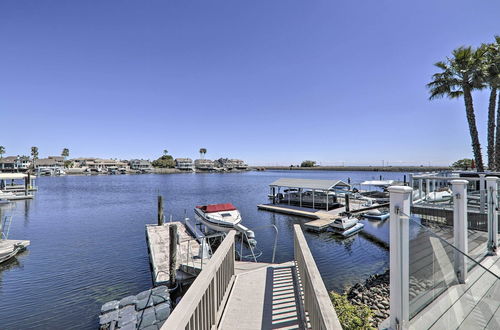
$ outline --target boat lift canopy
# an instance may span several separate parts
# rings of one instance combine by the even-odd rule
[[[268,186],[273,187],[282,187],[302,189],[307,189],[325,191],[329,191],[344,188],[350,188],[350,185],[342,181],[338,180],[322,180],[306,179],[286,178],[282,178],[275,181]]]

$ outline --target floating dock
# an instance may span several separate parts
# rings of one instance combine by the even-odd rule
[[[176,278],[181,281],[191,279],[195,274],[194,273],[199,272],[208,259],[202,259],[198,257],[201,246],[197,240],[189,234],[184,224],[180,222],[169,222],[161,226],[150,224],[146,225],[146,234],[148,249],[152,271],[153,283],[155,286],[168,284],[170,275],[169,268],[169,245],[170,243],[169,226],[176,223],[179,239],[177,249],[177,271]]]
[[[332,222],[343,213],[347,210],[345,207],[336,208],[328,211],[324,210],[319,210],[283,204],[257,204],[258,209],[268,211],[309,218],[313,220],[304,224],[305,229],[316,232],[321,232],[327,229]],[[353,214],[361,213],[376,208],[387,207],[389,203],[366,207],[362,207],[362,203],[366,201],[358,200],[350,200],[350,213]]]

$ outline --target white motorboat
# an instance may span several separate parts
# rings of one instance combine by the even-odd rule
[[[425,196],[425,200],[429,202],[443,202],[448,201],[450,200],[452,196],[452,192],[448,189],[447,189],[439,191],[431,192]]]
[[[30,243],[29,241],[20,241],[4,240],[0,240],[0,263],[1,263],[8,260],[13,257],[19,252],[23,251]]]
[[[254,245],[256,244],[254,232],[241,224],[242,219],[240,213],[234,205],[230,203],[225,203],[223,204],[212,204],[200,206],[196,206],[195,211],[195,218],[211,230],[222,232],[228,232],[231,230],[235,230],[244,235],[249,244]]]
[[[235,206],[230,203],[226,203],[224,204],[213,204],[200,206],[196,206],[195,211],[196,218],[202,223],[209,228],[213,230],[218,231],[227,232],[235,228],[241,221],[241,216],[239,212]]]
[[[390,213],[387,211],[381,211],[378,209],[372,209],[374,210],[369,210],[363,214],[364,219],[365,218],[379,220],[385,220],[389,218],[390,217]]]
[[[329,225],[334,229],[338,231],[344,231],[352,227],[357,224],[359,220],[355,217],[347,216],[339,218],[338,218],[334,220],[335,221]]]

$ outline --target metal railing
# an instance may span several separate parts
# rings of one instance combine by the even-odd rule
[[[306,241],[303,233],[299,225],[294,224],[294,253],[297,270],[300,281],[302,285],[302,291],[305,311],[307,314],[312,329],[342,329],[334,308],[331,301],[327,290],[322,280],[318,269]]]
[[[217,324],[223,310],[221,306],[235,272],[234,264],[235,260],[235,236],[236,232],[232,230],[227,235],[210,260],[198,276],[175,309],[161,328],[162,329],[209,329]]]

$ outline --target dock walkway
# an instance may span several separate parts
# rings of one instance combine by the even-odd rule
[[[181,268],[197,269],[202,267],[202,263],[207,262],[198,258],[200,247],[200,243],[189,234],[184,224],[180,222],[165,223],[163,226],[154,225],[150,224],[146,225],[146,235],[150,260],[153,276],[153,282],[155,286],[160,285],[167,284],[169,279],[169,264],[170,260],[169,253],[169,246],[170,242],[169,231],[169,226],[176,223],[179,236],[177,255],[177,269]],[[182,279],[188,277],[186,273],[177,271],[177,279]]]
[[[236,275],[230,297],[218,328],[222,330],[231,329],[299,329],[305,324],[300,309],[300,294],[297,289],[297,282],[294,263],[289,262],[284,264],[274,265],[269,265],[252,270],[248,270]]]

